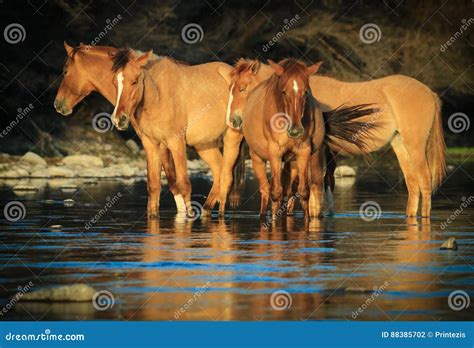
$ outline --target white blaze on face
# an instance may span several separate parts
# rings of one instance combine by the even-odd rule
[[[117,79],[117,97],[115,106],[114,110],[112,114],[112,118],[116,116],[117,109],[119,104],[120,100],[123,90],[123,80],[124,80],[122,71],[117,74],[116,81]]]
[[[299,89],[298,85],[296,81],[297,80],[293,80],[293,89],[296,95]]]
[[[299,88],[297,83],[296,80],[293,80],[293,89],[295,93],[294,106],[295,112],[296,114],[297,108],[297,98],[296,98]]]
[[[231,107],[233,99],[233,95],[234,83],[230,88],[229,98],[227,106],[226,117],[226,123],[229,127],[233,127],[232,126],[230,122],[230,119]]]

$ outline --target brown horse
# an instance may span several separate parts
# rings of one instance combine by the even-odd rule
[[[115,75],[112,71],[114,57],[119,52],[118,48],[101,46],[89,46],[81,45],[73,48],[65,42],[64,46],[67,53],[67,57],[63,70],[63,79],[59,87],[54,103],[57,112],[63,115],[70,115],[76,105],[92,92],[98,92],[108,100],[111,104],[115,105],[117,90],[115,79]],[[134,122],[131,123],[141,140],[146,154],[147,165],[148,206],[147,211],[150,217],[154,218],[158,216],[160,188],[160,176],[162,163],[165,171],[170,189],[174,196],[178,212],[185,211],[184,201],[175,184],[175,174],[172,161],[169,160],[169,155],[165,146],[161,146],[158,154],[158,148],[148,137],[143,134]]]
[[[281,205],[283,196],[283,188],[281,183],[282,163],[283,156],[293,154],[296,158],[296,163],[298,171],[298,193],[304,213],[305,218],[309,218],[310,214],[308,202],[309,197],[308,182],[308,166],[310,161],[312,143],[318,146],[318,151],[321,152],[324,135],[324,125],[322,114],[316,105],[309,88],[309,76],[315,73],[319,67],[320,62],[308,67],[302,62],[292,59],[287,59],[278,64],[269,61],[274,74],[264,83],[258,86],[251,91],[243,113],[243,134],[249,146],[254,172],[259,183],[261,196],[261,205],[260,214],[262,218],[266,215],[270,191],[270,187],[266,174],[266,162],[270,161],[272,181],[271,193],[272,205],[272,215],[276,216],[278,210]],[[314,173],[321,177],[323,173]]]
[[[194,146],[201,158],[207,162],[213,174],[214,182],[205,206],[207,210],[212,209],[218,198],[222,156],[219,150],[219,142],[227,128],[224,116],[227,103],[227,92],[231,67],[226,64],[217,62],[191,66],[184,65],[167,58],[151,62],[151,67],[144,69],[152,56],[151,52],[139,56],[130,51],[123,51],[116,59],[113,70],[116,74],[117,100],[112,118],[114,124],[119,130],[126,119],[134,119],[141,131],[156,144],[163,144],[170,150],[176,171],[176,182],[179,192],[183,195],[189,216],[193,215],[191,203],[191,186],[187,172],[186,155],[186,145]]]
[[[409,193],[406,211],[407,216],[417,216],[420,192],[423,199],[421,213],[422,217],[429,217],[431,208],[431,194],[441,183],[445,173],[445,149],[439,97],[425,85],[414,79],[400,74],[379,79],[362,82],[343,82],[326,76],[310,76],[310,84],[313,95],[320,104],[324,113],[343,105],[372,104],[380,110],[377,114],[366,120],[364,146],[355,146],[351,141],[337,137],[332,139],[331,150],[343,153],[364,154],[378,150],[388,143],[390,143],[396,155],[405,178],[406,185]],[[242,81],[239,86],[233,86],[234,92],[236,88],[242,95],[249,93],[253,84],[254,86],[270,77],[272,73],[270,66],[258,63],[254,68],[255,78]],[[229,125],[238,128],[242,121],[242,105],[233,107],[233,114],[228,113]],[[356,140],[362,133],[354,132],[352,139]]]
[[[321,179],[318,174],[321,170],[323,155],[326,159],[326,172],[324,176],[324,187],[329,201],[329,216],[334,213],[333,199],[334,185],[334,174],[336,163],[330,148],[342,140],[349,142],[359,149],[364,149],[364,141],[367,135],[364,130],[365,122],[361,122],[359,119],[374,113],[376,109],[366,107],[366,105],[358,105],[351,107],[341,107],[334,110],[323,112],[325,141],[325,153],[318,153],[320,146],[316,138],[313,147],[312,163],[315,167],[311,174],[311,191],[316,194],[310,194],[310,207],[313,206],[312,212],[319,215],[321,207],[321,201],[317,199],[321,184]],[[259,73],[260,69],[266,69],[271,77],[271,66],[261,64],[258,60],[251,60],[239,59],[231,73],[230,93],[226,118],[231,126],[239,129],[242,125],[241,116],[247,102],[250,92],[261,82],[260,78],[263,74]],[[224,214],[227,193],[233,180],[232,174],[232,167],[239,153],[239,146],[243,136],[239,130],[228,131],[227,143],[224,149],[224,163],[221,178],[220,215]],[[293,195],[292,187],[298,173],[295,161],[288,161],[283,164],[282,183],[284,190],[284,197],[288,198],[286,209],[286,215],[292,215],[295,199],[290,199]],[[354,133],[361,133],[358,137],[353,140]]]
[[[123,54],[125,52],[113,47],[97,46],[92,47],[83,45],[74,48],[65,43],[64,45],[67,53],[67,57],[64,69],[64,77],[59,88],[54,104],[57,111],[65,116],[71,114],[75,105],[92,92],[96,91],[103,95],[111,104],[115,105],[117,93],[116,73],[112,70],[114,64],[126,59],[128,56]],[[130,118],[132,125],[142,141],[147,157],[148,212],[151,217],[158,216],[159,206],[161,161],[166,173],[169,185],[177,204],[178,211],[185,211],[184,200],[178,189],[173,161],[170,157],[170,152],[163,144],[159,145],[154,140],[143,133],[135,119]],[[200,154],[207,163],[211,162],[210,167],[214,169],[213,174],[221,164],[221,158],[214,149],[202,149]],[[219,83],[228,76],[229,66],[222,64],[217,68],[218,72],[217,79]],[[177,138],[186,136],[187,131],[195,127],[198,123],[189,125],[176,134]],[[205,206],[213,205],[216,199],[217,194],[209,194]],[[225,104],[227,97],[223,95],[224,100],[218,103],[216,107],[222,109],[220,119],[225,111]],[[150,64],[161,59],[153,55],[150,59]],[[219,112],[211,112],[211,119]],[[216,94],[215,98],[219,101],[220,94]],[[218,192],[218,186],[214,187],[214,192]],[[220,125],[224,121],[212,123]],[[208,110],[203,108],[203,114]]]

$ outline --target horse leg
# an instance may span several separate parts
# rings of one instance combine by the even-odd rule
[[[201,158],[209,167],[211,171],[213,179],[213,183],[210,191],[204,204],[204,213],[209,212],[213,209],[219,197],[220,189],[219,190],[220,185],[222,166],[222,155],[218,147],[205,147],[195,146],[196,150],[198,154]]]
[[[191,185],[189,177],[187,173],[187,167],[186,146],[184,141],[175,141],[173,142],[169,142],[168,147],[171,152],[175,167],[176,171],[176,184],[180,193],[183,196],[187,214],[190,217],[194,217],[194,213],[192,209],[191,202]]]
[[[272,180],[271,190],[272,208],[272,217],[274,220],[277,216],[277,213],[282,201],[283,190],[281,180],[281,176],[282,166],[281,157],[274,151],[270,150],[270,164]]]
[[[311,218],[321,217],[321,210],[323,194],[324,168],[324,163],[325,159],[323,149],[320,148],[318,151],[311,155],[310,162],[310,189],[309,210],[309,214]]]
[[[154,143],[148,138],[143,136],[141,139],[146,154],[147,164],[147,187],[148,193],[147,214],[150,219],[157,219],[159,216],[159,201],[161,189],[161,163],[159,145]]]
[[[290,162],[285,162],[283,166],[282,179],[283,193],[286,200],[287,198],[286,215],[291,217],[293,214],[294,206],[297,198],[293,194],[293,185],[297,177],[298,173],[295,160]]]
[[[233,169],[240,150],[240,145],[242,141],[243,137],[242,133],[233,130],[228,128],[224,137],[223,158],[223,163],[222,168],[220,185],[219,202],[219,216],[223,216],[225,211],[225,207],[227,199],[227,196],[230,190],[233,180]]]
[[[300,200],[304,213],[305,219],[309,219],[309,212],[308,201],[309,197],[308,186],[308,164],[310,160],[311,155],[309,146],[307,149],[300,149],[297,154],[297,164],[299,180],[298,183],[298,193]]]
[[[421,146],[414,147],[416,148],[409,147],[409,151],[417,178],[419,188],[421,192],[422,201],[421,210],[421,216],[424,218],[429,218],[430,216],[431,207],[432,185],[431,174],[426,156],[425,148]]]
[[[250,155],[255,176],[257,179],[259,184],[259,188],[261,196],[261,201],[260,216],[262,220],[266,218],[266,214],[268,206],[269,197],[270,189],[270,185],[267,178],[266,171],[266,162],[262,159],[250,149]]]
[[[176,172],[171,154],[171,153],[164,144],[160,144],[160,155],[162,163],[168,182],[168,186],[174,197],[178,214],[179,213],[185,213],[186,209],[183,197],[180,193],[177,185],[176,184]]]
[[[397,134],[390,143],[396,155],[403,173],[408,192],[408,200],[406,210],[406,217],[416,217],[419,203],[420,190],[417,178],[415,173],[415,169],[412,165],[410,155],[407,150],[404,143],[403,143],[399,134]]]

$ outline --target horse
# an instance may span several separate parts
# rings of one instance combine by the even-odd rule
[[[277,63],[269,61],[273,74],[266,82],[256,87],[251,91],[243,113],[242,126],[243,134],[249,146],[253,169],[259,184],[261,198],[260,217],[265,218],[270,194],[272,202],[272,216],[275,217],[282,202],[283,192],[281,181],[282,165],[282,159],[285,155],[292,154],[296,157],[296,163],[298,171],[298,192],[305,218],[309,220],[310,214],[308,202],[309,198],[308,179],[308,166],[310,161],[312,142],[319,146],[323,143],[324,135],[324,125],[321,111],[317,109],[309,89],[309,76],[313,74],[318,70],[320,62],[307,67],[304,63],[294,59],[287,59]],[[266,174],[266,161],[270,161],[272,181],[271,190]]]
[[[431,210],[431,195],[440,186],[445,175],[445,144],[442,123],[440,98],[429,87],[413,78],[402,75],[393,75],[364,82],[345,82],[326,76],[315,75],[310,77],[310,85],[314,97],[320,103],[323,113],[327,112],[343,105],[372,105],[379,111],[367,120],[363,131],[354,133],[350,139],[355,140],[363,135],[364,146],[357,145],[346,137],[333,137],[331,143],[332,152],[341,154],[364,155],[377,151],[389,143],[394,150],[404,177],[408,192],[406,211],[406,217],[416,217],[418,212],[420,193],[422,198],[421,217],[429,217]],[[253,68],[253,78],[244,80],[237,86],[230,85],[233,91],[238,90],[242,96],[250,92],[249,83],[255,85],[269,78],[273,72],[268,65],[258,63]],[[229,125],[238,129],[242,122],[242,106],[236,105],[232,113],[228,113]]]
[[[116,58],[112,70],[116,74],[117,100],[111,118],[116,128],[121,129],[126,119],[134,119],[142,133],[156,144],[164,144],[171,153],[176,172],[176,183],[186,205],[188,216],[194,215],[191,199],[191,186],[187,172],[186,155],[186,146],[194,146],[201,158],[209,164],[214,180],[212,188],[204,207],[206,211],[211,210],[218,198],[222,158],[219,148],[219,142],[226,132],[227,126],[224,116],[227,103],[227,91],[230,80],[231,67],[223,63],[215,62],[191,66],[180,64],[166,57],[151,63],[152,51],[139,55],[125,49]],[[145,67],[150,62],[150,67]]]
[[[219,209],[220,215],[224,214],[226,199],[229,190],[233,181],[231,169],[239,153],[239,147],[243,137],[242,132],[239,131],[242,126],[241,117],[251,91],[261,82],[263,76],[269,77],[272,70],[269,65],[262,64],[257,60],[251,60],[240,58],[231,73],[231,80],[228,106],[226,117],[232,129],[224,153],[224,162],[221,181],[220,205]],[[334,110],[323,112],[325,152],[312,155],[312,161],[316,161],[317,169],[313,171],[311,180],[312,192],[319,192],[321,184],[318,173],[322,164],[317,162],[325,159],[326,171],[324,177],[324,190],[327,194],[329,205],[328,215],[334,215],[334,206],[333,195],[335,183],[334,174],[336,163],[331,148],[335,142],[342,140],[352,143],[363,150],[365,134],[363,130],[365,123],[358,120],[377,111],[376,109],[367,107],[367,105],[358,105],[351,107],[342,106]],[[298,173],[295,161],[288,161],[283,163],[282,183],[284,190],[284,197],[288,199],[286,206],[286,215],[292,215],[295,201],[292,191],[292,187]],[[316,208],[317,215],[320,215],[321,203],[317,195],[310,195],[310,201]],[[314,152],[321,146],[316,142],[312,144]],[[351,136],[355,133],[361,133],[361,136],[353,140]],[[262,74],[260,70],[266,70]]]
[[[64,45],[67,55],[66,61],[63,70],[63,79],[60,85],[53,105],[59,114],[66,115],[71,114],[74,107],[83,99],[92,92],[96,91],[103,95],[112,105],[116,104],[117,89],[116,74],[113,70],[113,66],[122,59],[120,55],[123,51],[113,47],[101,46],[87,46],[82,44],[77,47],[71,47],[65,41]],[[147,167],[148,205],[147,210],[149,217],[156,218],[159,214],[159,200],[161,187],[160,180],[161,164],[164,169],[179,212],[186,212],[184,200],[176,184],[176,176],[173,161],[170,157],[170,152],[163,144],[158,145],[141,131],[135,119],[131,117],[130,121],[141,140],[147,157]],[[202,150],[204,159],[207,163],[212,162],[211,170],[220,167],[220,156],[210,156],[217,153],[213,150]],[[219,73],[218,79],[227,77],[228,68],[224,64],[218,67]],[[208,195],[205,206],[212,205],[216,195]],[[158,56],[153,55],[150,59],[151,61],[160,60]],[[185,132],[181,132],[178,136],[185,136]],[[123,128],[128,120],[124,120]],[[214,192],[219,191],[216,186]]]

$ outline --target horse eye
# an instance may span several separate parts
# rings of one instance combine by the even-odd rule
[[[286,90],[282,90],[282,94],[285,95],[286,95]]]
[[[138,82],[138,80],[136,80],[132,82],[132,85],[136,85]]]
[[[243,92],[247,89],[246,88],[240,87],[239,91],[242,92]]]

